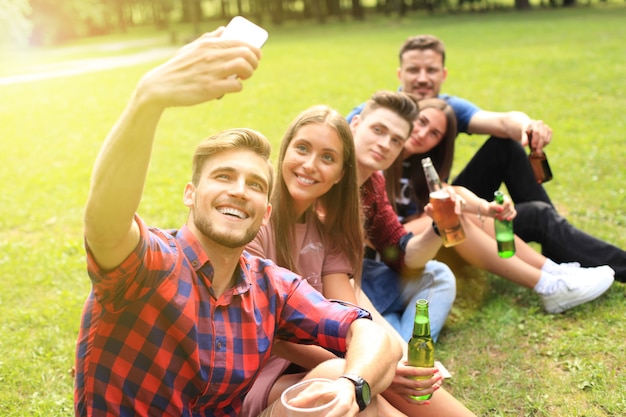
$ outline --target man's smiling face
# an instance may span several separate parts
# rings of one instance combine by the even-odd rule
[[[403,92],[413,94],[420,99],[438,97],[441,87],[447,76],[447,71],[444,66],[442,55],[431,49],[415,49],[404,52],[402,56],[401,66],[397,71],[397,75]]]
[[[191,226],[208,239],[219,245],[229,248],[242,248],[255,237],[261,225],[268,221],[271,209],[268,201],[270,174],[266,161],[254,152],[247,149],[233,149],[218,153],[205,161],[200,178],[197,185],[187,184],[184,197],[185,204],[191,209]]]
[[[399,155],[408,136],[411,126],[409,122],[393,111],[386,108],[379,108],[370,112],[364,117],[358,115],[353,118],[351,125],[355,143],[357,164],[360,177],[364,179],[375,171],[387,169]]]

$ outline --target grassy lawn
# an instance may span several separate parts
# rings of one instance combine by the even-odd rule
[[[269,28],[270,34],[258,72],[245,85],[242,93],[192,108],[169,110],[162,119],[140,213],[149,224],[179,228],[187,215],[181,200],[183,187],[189,177],[191,152],[201,138],[224,128],[246,126],[263,132],[277,145],[290,119],[312,104],[326,103],[345,113],[379,89],[396,89],[397,50],[406,36],[431,32],[447,42],[449,76],[443,91],[464,97],[489,110],[522,110],[547,122],[554,130],[553,143],[546,149],[555,178],[545,186],[559,209],[576,226],[619,246],[626,247],[626,44],[626,6],[615,5],[518,13],[510,11],[427,15],[415,13],[403,19],[370,18],[365,22],[331,22],[323,26],[300,22]],[[0,416],[60,416],[72,414],[72,366],[82,304],[89,291],[82,242],[82,213],[92,165],[105,135],[116,120],[139,77],[156,63],[145,63],[129,67],[38,81],[0,86],[0,183],[4,184],[0,209],[0,358]],[[626,286],[617,283],[603,298],[558,316],[544,315],[538,299],[530,292],[497,277],[486,276],[483,288],[463,285],[460,300],[480,292],[482,302],[473,309],[459,308],[440,339],[437,355],[455,375],[446,386],[479,416],[621,416],[626,414]],[[66,50],[61,60],[56,52],[0,52],[0,76],[32,71],[32,65],[116,54],[94,48]],[[456,169],[460,169],[485,137],[464,135],[458,141]],[[148,46],[134,45],[117,53],[136,52]],[[167,46],[168,35],[160,35],[162,46]]]

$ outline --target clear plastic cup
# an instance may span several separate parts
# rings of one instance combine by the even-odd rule
[[[336,387],[333,380],[321,378],[312,378],[301,382],[290,387],[282,393],[280,401],[282,406],[286,411],[286,417],[324,417],[335,405],[339,398],[336,391]],[[299,395],[300,397],[294,401]]]

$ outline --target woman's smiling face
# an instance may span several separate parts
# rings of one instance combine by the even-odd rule
[[[446,132],[447,126],[445,113],[441,110],[429,107],[421,110],[417,118],[414,122],[414,128],[409,138],[404,145],[404,151],[407,155],[427,153],[440,143]]]
[[[343,158],[344,152],[342,140],[334,129],[327,125],[319,123],[311,123],[301,127],[295,134],[286,151],[281,169],[283,178],[296,207],[298,214],[302,214],[315,200],[325,194],[337,183],[341,180],[344,172],[344,162]]]

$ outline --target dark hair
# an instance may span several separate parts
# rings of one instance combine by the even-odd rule
[[[410,135],[413,129],[413,122],[417,116],[418,113],[415,101],[409,94],[402,92],[397,92],[382,90],[377,92],[366,102],[364,107],[360,114],[360,119],[365,119],[369,113],[380,108],[385,108],[395,113],[409,123],[409,132],[407,136]]]
[[[418,100],[417,104],[420,112],[425,109],[432,108],[440,110],[446,115],[446,130],[440,142],[429,151],[421,154],[414,154],[405,159],[397,158],[389,169],[385,171],[387,191],[391,203],[396,209],[396,198],[400,192],[401,185],[400,180],[402,176],[404,163],[408,162],[408,171],[410,199],[416,203],[418,213],[422,212],[424,206],[429,202],[429,192],[428,187],[421,164],[421,158],[430,157],[442,181],[446,181],[450,176],[454,155],[454,144],[457,134],[457,123],[455,113],[449,104],[444,100],[436,98]]]
[[[442,57],[442,63],[445,67],[445,44],[439,39],[432,35],[424,34],[426,35],[420,35],[409,37],[402,45],[399,52],[400,65],[402,65],[402,59],[405,52],[413,50],[432,50],[441,55]]]
[[[272,201],[273,210],[271,217],[277,256],[276,263],[301,274],[298,265],[291,255],[295,233],[294,229],[297,222],[293,201],[282,175],[282,165],[290,143],[301,128],[310,124],[320,124],[330,127],[338,134],[343,146],[343,177],[327,192],[318,198],[306,215],[312,217],[321,233],[329,237],[343,251],[353,267],[355,281],[359,284],[363,257],[363,232],[357,173],[354,141],[350,127],[344,116],[328,106],[318,105],[310,108],[299,114],[286,131],[282,139],[278,161],[276,188]]]

